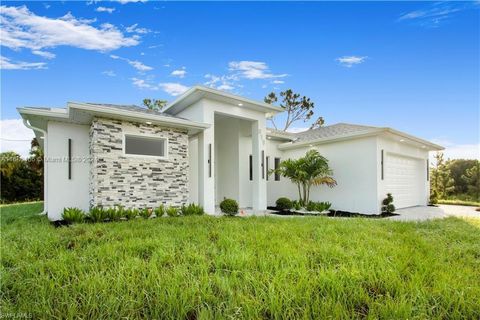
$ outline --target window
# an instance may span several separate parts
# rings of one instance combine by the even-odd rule
[[[261,161],[262,177],[263,180],[265,177],[265,170],[264,157],[265,159],[264,155],[264,151],[262,149],[261,158],[262,156]]]
[[[426,163],[426,168],[427,172],[426,173],[427,177],[427,181],[429,181],[429,177],[430,179],[429,174],[430,174],[429,169],[429,161],[427,158]]]
[[[280,158],[274,158],[274,168],[275,170],[279,169],[280,162]],[[275,172],[275,181],[280,181],[280,174],[277,172]]]
[[[249,155],[249,180],[252,181],[253,179],[253,159],[252,155]]]
[[[381,153],[381,180],[384,180],[384,151],[382,148]]]
[[[124,142],[124,153],[128,155],[159,157],[166,158],[167,156],[167,140],[163,138],[146,136],[134,135],[125,135]]]
[[[266,159],[266,179],[268,182],[269,178],[269,158],[271,157],[267,156]]]

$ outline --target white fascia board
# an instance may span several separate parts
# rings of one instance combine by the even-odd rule
[[[194,86],[181,95],[176,99],[172,102],[168,104],[164,110],[166,112],[170,109],[172,109],[190,96],[194,94],[198,91],[207,94],[214,95],[229,99],[237,103],[243,103],[244,107],[252,109],[266,113],[277,113],[285,111],[283,108],[275,106],[262,102],[257,101],[228,93],[223,91],[218,90],[203,86]],[[174,112],[173,114],[180,112],[181,110],[177,111],[179,112]]]
[[[101,115],[107,117],[124,117],[132,120],[133,121],[151,121],[160,124],[166,124],[171,126],[203,130],[210,127],[210,124],[209,124],[182,119],[149,114],[145,114],[133,111],[125,110],[121,110],[117,108],[105,106],[97,106],[92,104],[88,104],[75,102],[68,102],[68,109],[72,108],[90,112],[94,114]]]
[[[40,109],[24,107],[19,107],[21,108],[17,108],[17,110],[22,117],[23,118],[28,119],[28,115],[44,117],[57,119],[66,120],[64,119],[69,119],[69,115],[65,108],[65,112],[47,110],[45,109]]]
[[[445,149],[444,147],[430,142],[426,140],[419,138],[403,132],[390,128],[384,128],[386,132],[411,140],[423,145],[430,151],[440,151]]]

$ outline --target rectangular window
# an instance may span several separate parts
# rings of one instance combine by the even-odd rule
[[[209,144],[208,147],[208,177],[211,177],[212,175],[212,158],[211,160],[212,154],[212,144]]]
[[[124,146],[124,153],[128,155],[150,156],[155,157],[159,157],[166,158],[167,150],[167,140],[163,138],[145,136],[133,135],[125,135]]]
[[[274,168],[276,171],[279,167],[280,163],[280,158],[274,158]],[[275,172],[275,181],[280,181],[280,174],[277,172]]]
[[[269,158],[271,157],[267,156],[266,159],[266,179],[268,182],[269,178]]]
[[[70,139],[68,139],[68,179],[71,180],[72,176],[72,140]]]
[[[264,152],[262,149],[261,157],[262,155],[261,163],[262,175],[262,179],[266,178],[265,177],[265,171],[264,156]]]
[[[384,180],[384,151],[382,148],[381,153],[381,180]]]
[[[252,155],[249,155],[249,180],[252,181],[253,179],[253,159]]]

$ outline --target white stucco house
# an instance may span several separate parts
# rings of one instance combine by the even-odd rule
[[[45,209],[50,220],[59,220],[64,207],[77,207],[87,210],[92,206],[156,207],[160,204],[175,205],[192,202],[202,204],[208,213],[215,213],[219,202],[226,197],[238,200],[239,206],[261,212],[283,195],[296,200],[297,192],[295,185],[285,178],[267,174],[268,170],[275,168],[281,160],[303,156],[308,149],[315,148],[328,159],[338,184],[335,188],[319,187],[312,190],[311,199],[317,201],[331,201],[333,209],[372,214],[380,213],[381,202],[388,191],[393,194],[397,208],[428,204],[429,194],[428,151],[443,150],[441,146],[393,129],[341,123],[299,133],[289,133],[272,130],[266,127],[267,118],[283,110],[278,107],[202,86],[191,88],[166,107],[162,113],[133,106],[69,102],[66,109],[22,107],[18,109],[26,126],[33,129],[45,152]]]

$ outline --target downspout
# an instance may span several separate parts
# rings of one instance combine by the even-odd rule
[[[48,147],[47,140],[47,131],[33,126],[25,119],[23,119],[23,122],[25,126],[32,130],[37,131],[42,133],[44,138],[44,160],[44,192],[44,208],[42,212],[38,215],[47,215],[47,207],[48,209],[47,202],[48,197],[47,178],[48,169],[47,162],[47,153],[48,155],[47,149],[48,151],[47,145]]]

